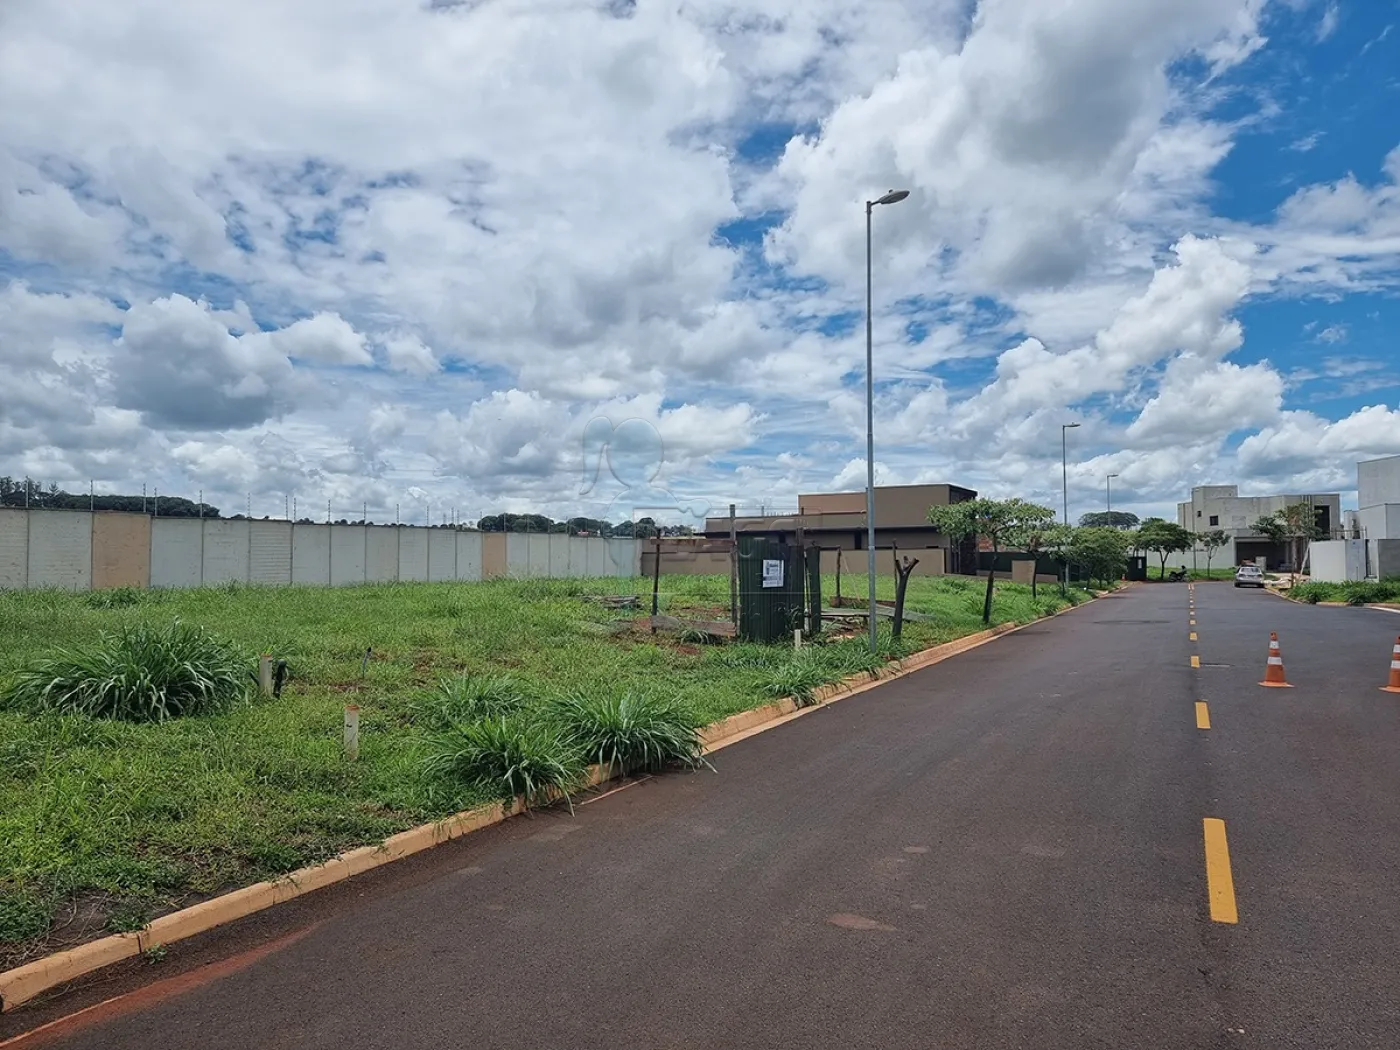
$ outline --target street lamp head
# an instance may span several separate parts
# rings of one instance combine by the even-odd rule
[[[1077,428],[1082,425],[1078,422],[1070,422],[1072,423],[1062,424],[1063,429]]]
[[[891,190],[871,203],[878,205],[884,205],[897,203],[905,199],[909,196],[909,190]]]
[[[1117,478],[1121,475],[1117,473],[1111,473],[1105,476],[1110,479]]]

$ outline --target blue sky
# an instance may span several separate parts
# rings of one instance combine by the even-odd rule
[[[1059,505],[1059,424],[1077,419],[1069,471],[1075,511],[1096,509],[1106,473],[1116,473],[1115,506],[1165,514],[1197,483],[1238,483],[1244,491],[1352,490],[1357,459],[1400,452],[1400,369],[1389,341],[1400,317],[1400,0],[1074,0],[898,0],[855,6],[835,0],[693,0],[689,3],[411,5],[385,0],[120,5],[17,0],[0,39],[0,130],[0,359],[17,382],[0,405],[0,471],[106,491],[203,491],[211,501],[278,514],[286,500],[387,514],[408,504],[468,518],[505,509],[563,515],[617,510],[616,492],[587,486],[589,420],[637,420],[657,436],[656,481],[684,506],[795,506],[798,493],[859,486],[864,473],[864,201],[899,186],[911,197],[874,214],[877,475],[888,483],[946,481]]]

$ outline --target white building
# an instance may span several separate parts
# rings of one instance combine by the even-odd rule
[[[1400,456],[1391,456],[1357,463],[1358,511],[1345,513],[1343,539],[1312,545],[1311,574],[1316,579],[1336,582],[1373,578],[1400,577]]]
[[[1285,494],[1258,496],[1240,496],[1235,484],[1193,487],[1190,500],[1178,504],[1178,523],[1190,532],[1201,533],[1221,528],[1231,536],[1231,543],[1216,554],[1213,564],[1238,564],[1247,560],[1271,568],[1281,568],[1288,564],[1292,556],[1289,543],[1275,544],[1249,527],[1259,518],[1279,512],[1292,505],[1306,503],[1314,508],[1315,521],[1323,535],[1331,536],[1342,527],[1341,493]],[[1203,565],[1199,552],[1186,552],[1185,556],[1177,555],[1177,563]]]

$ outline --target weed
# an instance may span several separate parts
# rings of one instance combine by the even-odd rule
[[[101,637],[87,648],[60,650],[36,658],[14,677],[0,698],[6,705],[35,711],[75,714],[128,721],[153,722],[222,710],[248,695],[251,665],[234,646],[205,632],[202,628],[176,621],[166,629],[139,624]]]
[[[36,894],[8,890],[0,883],[0,942],[21,942],[38,936],[46,931],[50,925],[53,905]]]
[[[144,928],[149,923],[149,909],[144,903],[137,901],[123,901],[112,910],[107,921],[107,928],[115,932],[135,932]]]
[[[161,592],[141,589],[128,586],[90,592],[83,596],[83,603],[90,608],[106,610],[128,608],[134,606],[152,603],[159,600]]]
[[[688,708],[678,699],[631,691],[613,695],[591,696],[576,691],[553,703],[551,714],[590,761],[610,766],[623,772],[656,771],[673,764],[694,768],[704,763],[697,723]]]
[[[168,949],[166,945],[162,944],[156,944],[144,950],[143,955],[144,960],[149,964],[154,965],[162,962],[168,957]]]
[[[720,635],[700,628],[686,627],[679,634],[679,640],[684,643],[700,645],[714,645],[721,644],[724,640]]]
[[[582,754],[563,729],[545,721],[519,715],[454,726],[434,736],[425,768],[430,777],[444,778],[487,797],[507,802],[520,795],[528,805],[551,801],[558,794],[566,799],[582,780],[584,765]]]

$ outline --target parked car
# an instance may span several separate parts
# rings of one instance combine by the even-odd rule
[[[1235,587],[1255,586],[1261,588],[1265,588],[1265,580],[1263,572],[1258,566],[1247,564],[1238,567],[1235,577]]]

